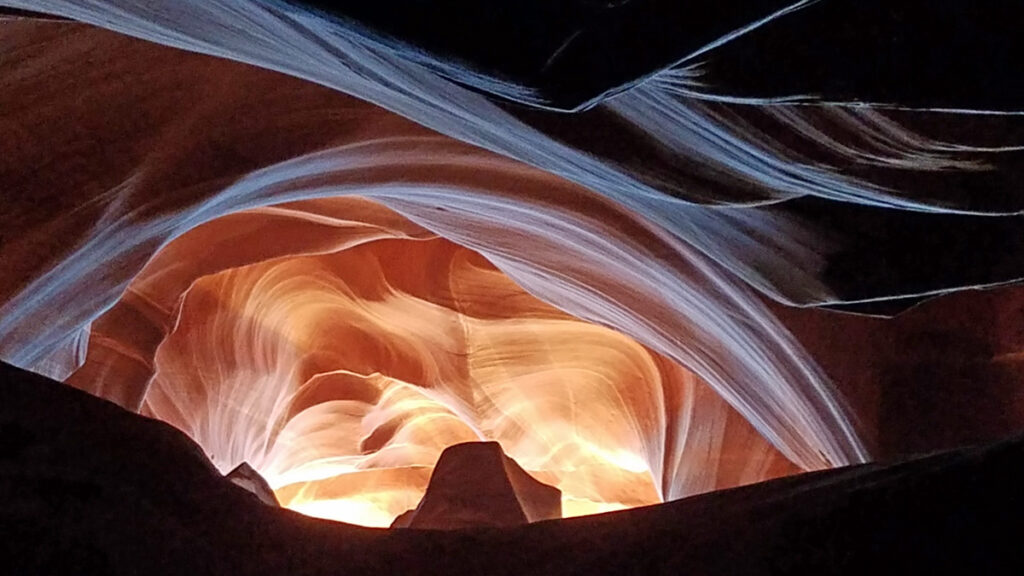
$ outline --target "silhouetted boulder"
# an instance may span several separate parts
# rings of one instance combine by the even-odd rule
[[[279,503],[272,489],[262,476],[246,462],[242,462],[225,476],[235,484],[254,494],[262,503],[272,506],[279,506]]]
[[[561,518],[561,493],[558,489],[537,481],[505,454],[498,442],[474,442],[450,446],[440,456],[423,499],[416,508],[399,516],[391,527],[446,529],[486,526],[512,526],[543,520]]]

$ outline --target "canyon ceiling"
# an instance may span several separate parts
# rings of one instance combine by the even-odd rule
[[[0,359],[171,424],[194,440],[222,474],[245,462],[261,473],[285,508],[347,522],[384,527],[420,501],[441,451],[458,443],[493,440],[533,478],[560,489],[563,515],[574,516],[653,504],[809,471],[904,457],[1004,438],[1024,425],[1024,173],[1024,78],[1012,72],[1021,47],[1010,15],[967,5],[832,1],[694,2],[687,19],[665,1],[527,1],[489,13],[462,1],[429,10],[410,0],[364,4],[254,0],[0,0],[0,304]]]

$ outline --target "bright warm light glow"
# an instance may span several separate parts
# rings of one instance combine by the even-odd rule
[[[597,502],[563,497],[562,502],[562,507],[563,517],[567,518],[572,517],[583,516],[627,509],[628,507],[619,503],[615,503]]]
[[[75,2],[41,2],[55,13],[116,28],[122,35],[83,24],[17,18],[4,20],[4,40],[27,56],[6,62],[0,101],[0,133],[15,135],[0,158],[17,192],[2,212],[0,295],[0,358],[179,426],[227,469],[244,460],[268,477],[284,503],[360,499],[394,515],[415,504],[441,449],[457,441],[495,439],[519,464],[575,501],[630,506],[748,483],[796,471],[866,461],[867,453],[841,396],[751,286],[786,302],[836,302],[820,237],[787,211],[760,204],[802,191],[847,200],[875,193],[817,169],[794,174],[782,155],[741,145],[751,134],[712,110],[647,83],[608,102],[605,112],[576,119],[598,139],[582,149],[559,135],[577,120],[518,116],[387,51],[356,41],[318,18],[284,19],[274,6],[246,2],[244,23],[230,1]],[[597,144],[621,129],[657,148],[663,168]],[[173,50],[132,36],[174,43]]]
[[[288,507],[297,512],[314,517],[332,520],[338,520],[370,527],[387,528],[394,519],[391,513],[372,502],[356,498],[351,499],[301,501],[289,503]]]
[[[171,423],[193,436],[223,472],[246,460],[266,478],[282,505],[310,515],[370,526],[384,526],[420,501],[440,453],[451,444],[493,439],[534,478],[560,488],[566,517],[658,503],[667,497],[746,483],[793,471],[793,466],[695,375],[614,330],[579,320],[531,296],[479,254],[430,233],[376,203],[351,197],[315,200],[239,213],[202,225],[163,248],[136,279],[116,307],[94,324],[89,358],[79,374],[104,382],[104,362],[127,363],[126,346],[108,335],[131,326],[161,325],[152,318],[176,318],[155,346],[152,377],[141,411]],[[212,250],[210,239],[229,234],[240,239]]]

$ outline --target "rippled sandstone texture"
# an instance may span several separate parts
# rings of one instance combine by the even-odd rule
[[[251,463],[270,482],[282,504],[309,514],[386,527],[398,514],[416,506],[442,450],[455,443],[499,440],[507,453],[539,479],[562,489],[566,516],[655,503],[667,498],[753,482],[797,471],[695,375],[614,331],[577,320],[531,297],[479,255],[440,238],[363,199],[334,198],[247,211],[206,224],[176,240],[147,265],[118,304],[93,324],[86,361],[68,383],[115,399],[130,390],[132,368],[151,356],[153,372],[140,407],[143,413],[171,423],[197,440],[224,473],[242,461]],[[149,320],[150,332],[172,326],[153,352],[132,335],[144,331],[129,319]],[[256,263],[199,276],[196,266],[209,272],[222,257],[238,264],[247,253]],[[290,248],[293,254],[264,261],[260,250]],[[187,257],[204,246],[203,259]]]
[[[497,439],[522,466],[562,489],[568,514],[639,505],[863,458],[863,449],[835,394],[751,293],[640,217],[565,180],[438,135],[370,105],[319,87],[242,65],[162,48],[77,24],[13,20],[3,23],[14,73],[5,111],[35,92],[53,99],[4,116],[8,125],[37,134],[5,155],[4,180],[20,191],[9,204],[3,256],[15,272],[4,277],[3,347],[8,357],[179,426],[202,444],[224,473],[246,460],[268,479],[282,503],[313,513],[309,501],[328,502],[319,513],[384,525],[418,502],[439,452],[450,443]],[[42,165],[57,149],[63,169],[26,173],[21,165]]]
[[[656,502],[786,474],[997,438],[1021,427],[1019,289],[960,294],[931,302],[894,320],[850,319],[789,304],[894,313],[930,296],[1024,277],[1020,182],[1021,132],[1013,101],[978,100],[986,91],[943,94],[965,109],[938,112],[926,91],[872,97],[870,77],[855,78],[833,102],[825,91],[785,106],[815,63],[783,79],[784,93],[768,94],[729,81],[747,50],[817,23],[822,9],[870,20],[874,3],[804,2],[697,50],[700,62],[682,61],[581,115],[558,115],[489,100],[466,69],[450,83],[410,55],[299,7],[271,2],[0,2],[0,3],[48,11],[190,51],[162,47],[83,24],[19,18],[0,19],[4,82],[0,100],[0,182],[4,187],[0,290],[0,357],[174,423],[200,442],[222,472],[251,459],[287,503],[299,509],[312,502],[382,525],[417,501],[440,449],[461,440],[496,439],[531,472],[544,473],[581,512]],[[918,53],[949,64],[948,50]],[[742,103],[716,98],[738,88]]]

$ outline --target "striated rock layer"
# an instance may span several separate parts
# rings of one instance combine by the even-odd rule
[[[504,35],[487,35],[489,12],[462,13],[485,44],[469,51],[430,51],[415,36],[432,35],[457,43],[469,37],[442,32],[459,21],[438,22],[468,3],[455,2],[385,39],[352,21],[380,22],[352,3],[314,2],[333,10],[337,19],[292,0],[158,0],[142,3],[119,0],[1,0],[0,5],[44,11],[155,42],[279,71],[369,101],[443,134],[520,161],[583,186],[630,209],[777,301],[804,306],[837,306],[876,313],[894,313],[921,299],[967,287],[992,286],[1024,278],[1021,182],[1024,150],[1019,81],[1008,75],[1020,41],[1005,8],[958,1],[940,6],[919,0],[898,7],[882,1],[694,2],[681,9],[660,0],[633,0],[620,7],[582,6],[580,2],[501,3],[510,16],[496,23],[513,30],[538,9],[554,16],[532,27],[553,25],[553,79],[562,80],[558,59],[595,58],[600,65],[578,67],[572,76],[588,80],[616,70],[600,51],[619,52],[629,66],[649,55],[680,45],[679,59],[622,92],[610,91],[594,108],[582,114],[562,114],[495,101],[483,95],[516,88],[516,82],[484,82],[472,62],[511,51],[527,59],[532,51],[521,42],[496,53]],[[639,46],[632,31],[618,38],[601,34],[601,23],[648,30]],[[576,29],[570,21],[589,10],[617,14]],[[391,25],[412,14],[389,14],[386,4],[377,9]],[[563,16],[570,22],[568,43],[558,41]],[[634,7],[649,18],[632,19]]]
[[[582,114],[558,114],[491,101],[470,70],[438,67],[440,56],[382,44],[362,30],[292,3],[259,0],[37,1],[0,0],[0,4],[83,20],[87,25],[7,11],[0,20],[0,188],[0,358],[172,423],[198,442],[222,473],[248,460],[284,504],[312,513],[384,525],[420,499],[438,454],[454,442],[493,440],[539,479],[559,487],[567,515],[655,503],[777,476],[996,438],[1022,427],[1018,288],[959,295],[931,302],[890,322],[788,307],[829,307],[890,314],[945,292],[1012,282],[1024,277],[1021,119],[1013,102],[978,99],[992,90],[949,92],[933,81],[893,90],[860,76],[847,85],[818,56],[851,53],[850,37],[830,34],[825,52],[793,47],[806,66],[782,75],[779,87],[741,73],[747,50],[844,15],[902,29],[916,46],[927,29],[959,31],[955,10],[918,8],[936,19],[899,24],[905,15],[869,2],[768,3],[721,20],[708,10],[710,38],[679,38],[689,56]],[[995,46],[1009,38],[995,20],[978,19]],[[944,50],[905,53],[939,66],[954,56]],[[786,57],[775,48],[754,50],[766,62]],[[892,53],[876,38],[868,55]],[[985,78],[999,66],[970,70]]]
[[[270,482],[282,504],[305,513],[383,527],[422,498],[435,461],[448,445],[491,439],[539,479],[562,489],[567,516],[649,504],[798,471],[696,375],[613,330],[582,322],[530,296],[477,254],[432,235],[390,211],[360,198],[331,198],[247,211],[208,223],[180,237],[155,256],[116,305],[93,324],[87,361],[67,382],[113,400],[143,393],[141,412],[173,424],[199,442],[222,471],[248,461]],[[187,257],[203,246],[202,260]],[[133,337],[141,332],[154,335],[149,341]]]
[[[750,288],[686,243],[626,207],[573,182],[431,131],[376,106],[307,82],[241,64],[157,46],[80,24],[14,18],[0,23],[6,66],[1,122],[6,133],[23,135],[2,141],[0,181],[16,192],[6,205],[1,257],[11,271],[0,278],[0,356],[172,423],[196,438],[224,473],[246,460],[267,479],[282,504],[313,513],[384,525],[419,501],[436,458],[451,443],[494,439],[530,473],[562,490],[567,515],[641,505],[795,472],[866,460],[867,452],[841,397]]]

